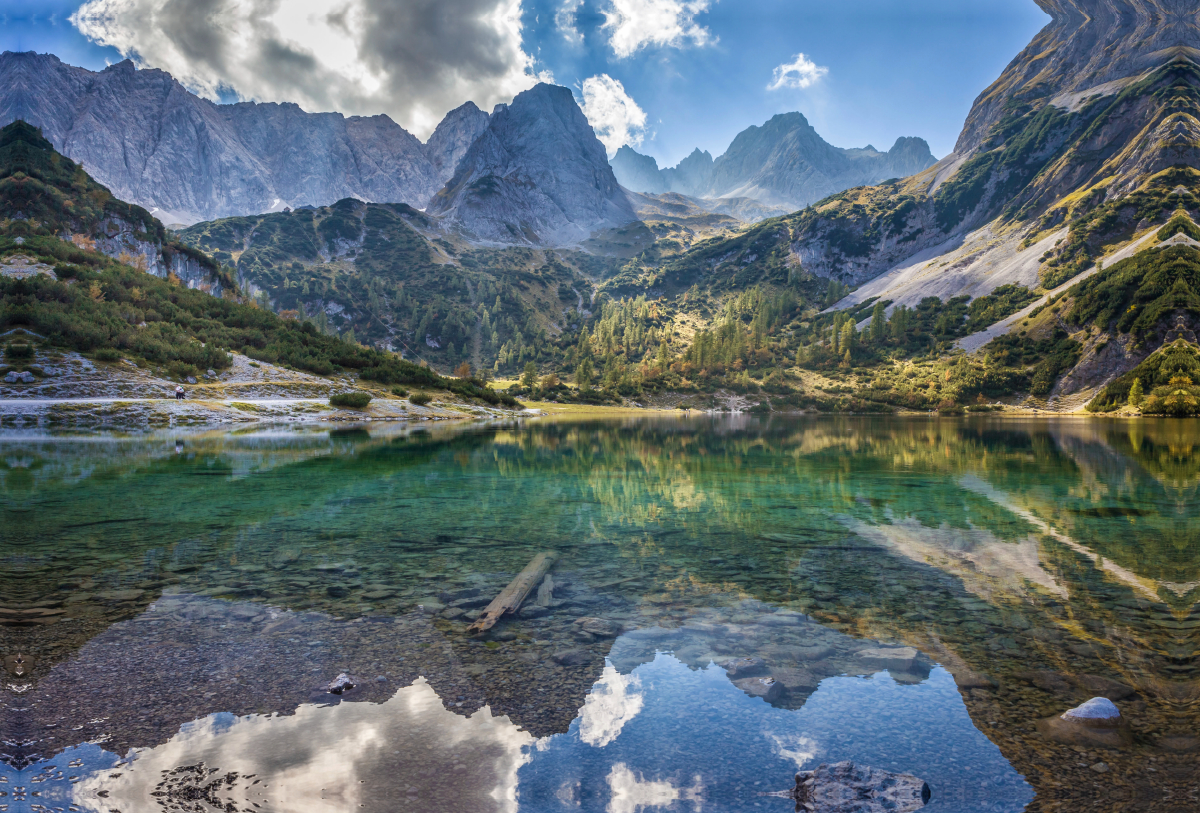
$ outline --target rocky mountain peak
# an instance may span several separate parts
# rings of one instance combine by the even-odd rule
[[[486,130],[491,117],[472,102],[468,102],[449,113],[438,126],[426,144],[426,153],[438,174],[439,180],[443,184],[453,176],[458,164],[476,138]]]
[[[518,95],[508,107],[498,107],[485,130],[474,142],[459,163],[455,175],[430,204],[429,212],[442,215],[481,239],[503,243],[522,242],[539,245],[576,245],[602,229],[618,228],[638,220],[609,166],[606,152],[569,89],[543,83]]]

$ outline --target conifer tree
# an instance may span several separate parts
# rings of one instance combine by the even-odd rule
[[[1141,406],[1144,394],[1140,378],[1136,378],[1133,383],[1130,390],[1128,400],[1129,405],[1136,408]]]

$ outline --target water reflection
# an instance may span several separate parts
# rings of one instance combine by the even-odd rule
[[[0,436],[0,649],[28,656],[26,672],[6,679],[0,717],[8,765],[38,771],[87,741],[115,754],[182,743],[179,726],[220,713],[283,725],[271,712],[303,717],[332,677],[348,670],[362,681],[346,707],[392,709],[403,692],[421,687],[457,720],[502,720],[531,740],[520,788],[598,805],[690,804],[690,796],[746,782],[751,762],[704,770],[685,742],[714,742],[652,710],[657,696],[681,708],[707,675],[740,704],[715,730],[773,744],[776,761],[842,753],[808,729],[778,728],[774,719],[807,719],[832,683],[880,686],[880,713],[949,686],[974,725],[954,737],[985,736],[1040,794],[1034,805],[1178,798],[1196,788],[1198,587],[1196,423],[1058,421],[838,419],[735,424],[665,420],[336,433],[295,430],[129,437]],[[1098,695],[1116,700],[1133,725],[1132,745],[1116,755],[1078,749],[1037,735],[1036,722]],[[546,600],[479,639],[465,635],[466,625],[533,556],[549,549],[561,554]],[[640,752],[595,766],[550,792],[557,737],[575,737],[581,755],[618,749],[635,737],[689,759],[656,765]],[[951,704],[928,701],[924,728],[955,718]],[[757,674],[725,673],[709,664],[757,658]],[[854,747],[889,770],[900,749]],[[929,762],[931,785],[954,786],[948,764]],[[984,748],[959,761],[988,765]]]
[[[115,809],[131,813],[170,809],[255,809],[265,811],[404,810],[434,813],[575,810],[633,813],[649,808],[747,810],[763,808],[759,792],[787,786],[796,768],[848,759],[932,777],[938,788],[938,809],[949,811],[1021,811],[1033,793],[995,747],[974,728],[950,675],[939,668],[919,684],[897,683],[886,671],[868,676],[825,679],[799,713],[774,708],[737,690],[720,667],[691,668],[670,654],[659,653],[624,676],[608,665],[569,731],[537,739],[486,707],[466,717],[447,709],[429,683],[421,678],[380,704],[302,705],[288,716],[215,714],[185,726],[163,745],[135,750],[121,762],[94,749],[74,749],[54,761],[68,763],[64,774],[51,762],[4,774],[8,787],[38,787],[39,798],[98,813]],[[787,805],[774,799],[771,807],[784,811]]]

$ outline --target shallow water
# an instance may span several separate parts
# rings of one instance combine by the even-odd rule
[[[293,429],[135,436],[0,434],[0,652],[7,660],[0,700],[0,810],[234,810],[591,811],[792,810],[790,801],[759,795],[790,787],[795,770],[845,760],[921,777],[933,788],[932,811],[1194,810],[1196,781],[1198,574],[1196,423],[981,419],[644,419],[614,422],[343,430]],[[560,554],[544,591],[484,635],[469,636],[467,624],[541,551]],[[1045,722],[1096,695],[1113,699],[1126,719],[1119,736],[1064,731]],[[325,688],[341,673],[356,686],[338,697]]]

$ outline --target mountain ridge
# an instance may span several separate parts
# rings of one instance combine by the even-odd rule
[[[750,198],[769,207],[795,211],[824,198],[853,187],[916,174],[936,163],[925,140],[914,137],[901,137],[887,153],[870,148],[836,148],[821,138],[802,114],[795,112],[776,115],[763,124],[751,126],[737,135],[725,153],[715,159],[697,149],[676,167],[659,169],[655,160],[624,146],[611,161],[620,182],[630,190],[642,194],[680,193],[695,198]]]

